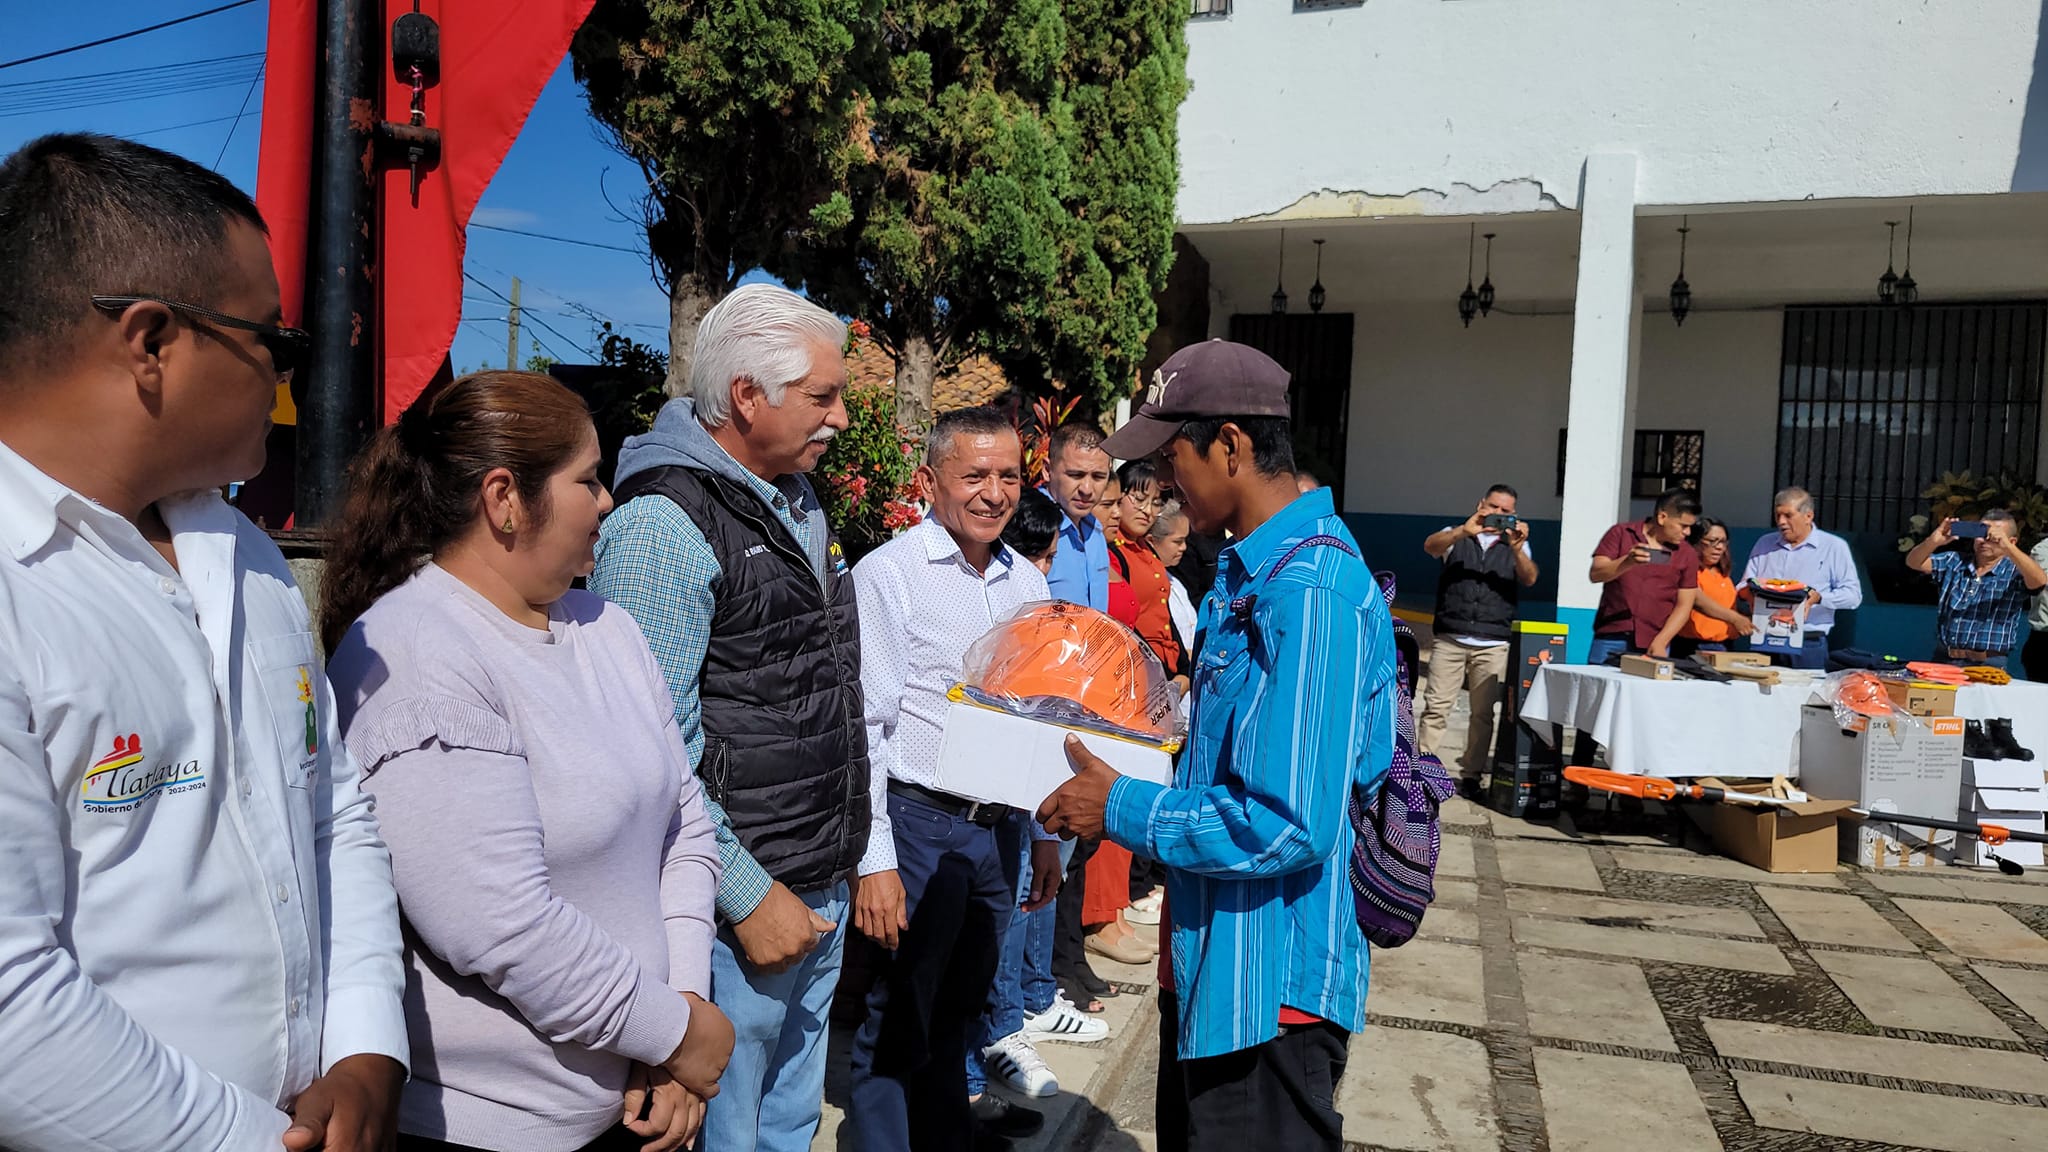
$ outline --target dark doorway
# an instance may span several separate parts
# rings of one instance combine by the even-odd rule
[[[1291,373],[1290,397],[1297,466],[1307,470],[1332,489],[1338,508],[1342,509],[1354,325],[1353,314],[1264,315],[1240,314],[1231,317],[1230,338],[1266,353]]]

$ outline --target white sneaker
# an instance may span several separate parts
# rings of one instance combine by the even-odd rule
[[[981,1051],[988,1072],[1024,1096],[1036,1098],[1052,1097],[1059,1093],[1058,1080],[1040,1056],[1023,1031],[1008,1035]]]
[[[1082,1012],[1067,998],[1064,992],[1059,992],[1051,1006],[1043,1013],[1025,1015],[1022,1036],[1032,1042],[1049,1040],[1080,1044],[1098,1043],[1109,1035],[1108,1022]]]

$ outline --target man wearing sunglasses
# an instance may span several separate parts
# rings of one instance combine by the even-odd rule
[[[99,135],[54,135],[29,142],[0,169],[0,459],[0,1148],[376,1152],[389,1147],[406,1052],[398,926],[388,856],[340,735],[303,602],[277,547],[217,494],[261,470],[276,386],[299,365],[306,334],[284,327],[262,221],[246,195],[187,159]]]

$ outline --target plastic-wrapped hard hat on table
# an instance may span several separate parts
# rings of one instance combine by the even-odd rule
[[[1062,600],[1025,605],[1014,615],[988,631],[969,648],[963,666],[963,685],[1017,715],[1059,723],[1081,720],[1146,739],[1165,740],[1175,735],[1177,693],[1161,662],[1146,643],[1131,630],[1098,610]]]

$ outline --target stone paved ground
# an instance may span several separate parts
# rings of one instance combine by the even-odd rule
[[[1415,943],[1374,954],[1369,1027],[1356,1037],[1339,1100],[1352,1146],[1365,1149],[1668,1152],[1723,1148],[1750,1152],[1908,1148],[1977,1152],[2048,1147],[2048,872],[2012,879],[1967,869],[1777,877],[1708,853],[1675,846],[1672,823],[1605,835],[1509,819],[1457,800],[1447,811],[1439,897]],[[1151,1152],[1157,1016],[1149,997],[1113,1002],[1118,1035],[1098,1050],[1043,1046],[1069,1091],[1054,1102],[1048,1132],[1020,1148]],[[841,1148],[834,1112],[817,1147]]]

